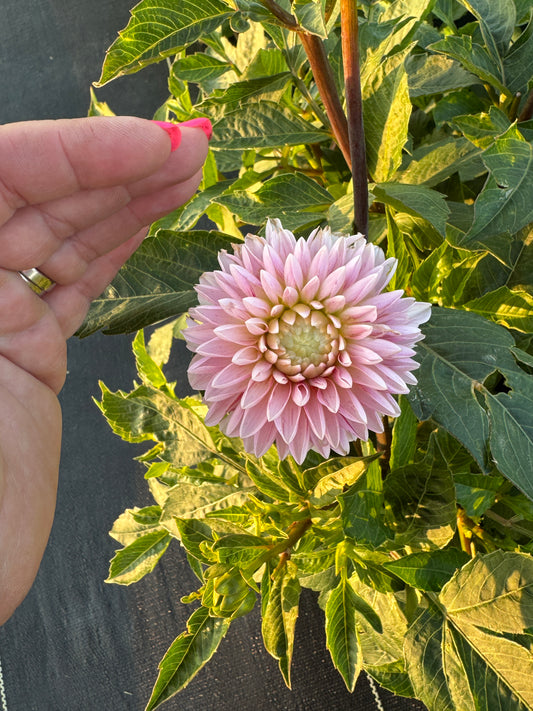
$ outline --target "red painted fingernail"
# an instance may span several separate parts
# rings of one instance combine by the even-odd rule
[[[175,151],[179,146],[181,142],[181,131],[179,125],[172,123],[168,122],[156,121],[152,121],[158,125],[169,135],[171,142],[171,152]]]
[[[198,128],[202,130],[210,141],[213,132],[213,128],[211,122],[208,118],[195,118],[181,123],[178,125],[194,128]]]

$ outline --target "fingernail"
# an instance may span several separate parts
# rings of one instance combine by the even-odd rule
[[[213,128],[211,122],[208,118],[195,118],[181,123],[178,125],[194,128],[198,128],[202,130],[206,135],[208,140],[210,140],[213,132]]]
[[[179,125],[172,123],[168,122],[156,121],[152,121],[158,125],[169,135],[171,142],[171,152],[175,151],[179,146],[181,142],[181,131]]]

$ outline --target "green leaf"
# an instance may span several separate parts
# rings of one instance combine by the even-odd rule
[[[185,482],[181,482],[170,489],[163,507],[161,522],[165,525],[175,519],[203,519],[207,513],[220,510],[230,506],[241,505],[247,501],[247,491],[230,485],[211,483],[194,484]]]
[[[435,437],[431,437],[426,457],[422,460],[392,471],[385,481],[384,486],[385,499],[393,514],[394,518],[391,524],[395,526],[396,533],[395,544],[426,550],[444,547],[454,535],[456,516],[455,490],[452,476],[436,444]]]
[[[236,533],[223,536],[216,541],[212,548],[213,552],[217,554],[220,562],[243,567],[252,562],[260,558],[265,552],[269,550],[269,542],[264,538],[246,533],[238,534]]]
[[[467,515],[471,517],[480,517],[495,503],[496,493],[504,481],[503,477],[499,477],[480,474],[464,473],[459,473],[454,475],[457,498],[458,503],[464,508]]]
[[[447,205],[445,196],[441,193],[422,185],[404,184],[390,182],[373,185],[371,189],[376,200],[392,207],[397,211],[420,217],[431,223],[441,235],[445,237],[446,227],[446,221],[450,211]]]
[[[408,678],[406,674],[403,656],[403,641],[407,628],[406,618],[395,596],[389,593],[382,593],[362,583],[354,574],[350,579],[350,584],[358,595],[367,602],[379,617],[383,628],[382,632],[376,631],[363,616],[359,616],[356,621],[359,641],[362,653],[364,669],[383,686],[394,693],[409,696],[414,695]]]
[[[456,61],[446,56],[426,54],[409,56],[405,64],[408,75],[409,94],[411,98],[436,94],[440,94],[460,88],[472,86],[479,83],[479,79],[471,73],[467,71]]]
[[[404,65],[405,60],[411,49],[409,46],[406,50],[395,54],[377,67],[375,72],[362,81],[363,112],[368,169],[373,181],[382,182],[389,180],[401,164],[403,148],[407,140],[408,125],[412,107],[409,98],[407,75]]]
[[[363,618],[372,628],[377,634],[383,634],[383,626],[379,616],[370,604],[354,590],[355,595],[353,599],[353,604],[358,617],[358,619]]]
[[[509,393],[499,393],[495,395],[485,392],[485,399],[487,403],[491,428],[490,444],[495,463],[501,473],[517,486],[528,498],[533,500],[533,481],[531,475],[531,461],[533,461],[533,422],[531,416],[533,409],[533,385],[531,376],[519,371],[510,371],[506,374],[508,382],[512,389]]]
[[[488,238],[507,232],[513,234],[533,221],[533,147],[523,137],[514,124],[503,135],[496,139],[494,145],[483,152],[482,159],[490,173],[489,177],[482,191],[476,199],[474,221],[468,232],[457,241],[457,246],[473,249],[483,247],[491,249]]]
[[[519,91],[525,94],[532,77],[533,55],[533,19],[531,19],[528,25],[521,35],[513,44],[510,51],[504,59],[503,66],[507,85],[510,91],[515,93]],[[531,14],[531,7],[529,11]]]
[[[280,96],[284,89],[291,79],[291,73],[286,71],[278,74],[262,77],[254,78],[239,82],[232,83],[220,96],[213,97],[209,100],[215,104],[233,105],[233,109],[250,101],[255,98],[264,97],[265,100],[273,101],[275,97],[271,95]],[[248,104],[247,108],[251,112],[251,108]],[[226,112],[228,108],[226,105]]]
[[[498,62],[480,45],[473,41],[471,37],[467,35],[448,36],[441,40],[430,45],[427,50],[442,53],[460,62],[466,70],[478,77],[483,82],[487,82],[499,91],[508,96],[512,95],[503,82],[502,72]]]
[[[202,215],[207,212],[219,196],[232,187],[234,181],[230,180],[223,180],[202,189],[190,200],[184,208],[179,218],[177,226],[179,230],[192,230]]]
[[[327,32],[324,13],[326,4],[324,0],[295,0],[292,4],[292,11],[300,26],[312,34],[314,34],[324,39],[327,37]]]
[[[456,624],[460,626],[464,623],[475,625],[499,633],[521,633],[527,628],[533,627],[533,557],[526,554],[498,550],[487,555],[478,557],[468,562],[443,589],[440,595],[440,600]]]
[[[529,649],[513,640],[512,634],[500,634],[496,630],[524,630],[531,619],[532,557],[526,554],[497,551],[471,561],[458,571],[444,587],[438,598],[430,597],[436,604],[423,611],[410,628],[405,641],[405,652],[409,674],[416,694],[429,708],[450,711],[460,708],[469,711],[499,708],[511,711],[526,711],[533,706],[533,689],[531,682],[533,671],[533,655]]]
[[[161,530],[161,526],[159,522],[161,514],[161,508],[158,506],[149,506],[141,509],[136,507],[132,509],[127,509],[114,523],[109,535],[124,546],[128,545],[146,533],[153,532],[157,530]]]
[[[179,539],[187,553],[203,563],[210,564],[216,560],[215,556],[211,557],[204,547],[205,544],[211,545],[213,542],[213,533],[211,527],[203,521],[191,518],[181,519],[174,517],[174,529],[179,533]]]
[[[262,624],[262,634],[265,647],[270,654],[279,661],[279,667],[287,686],[291,689],[290,678],[290,669],[293,651],[295,627],[299,609],[300,585],[297,575],[297,567],[292,561],[287,561],[284,565],[280,566],[273,572],[271,585],[266,597],[263,601]]]
[[[90,104],[87,116],[114,116],[114,113],[106,102],[100,102],[97,98],[93,88],[91,86],[90,91]]]
[[[386,257],[396,259],[396,268],[389,283],[391,289],[400,289],[405,290],[409,282],[413,270],[412,261],[407,245],[407,241],[396,220],[393,211],[388,207],[385,208],[387,223],[387,246]]]
[[[404,556],[398,560],[384,563],[384,567],[402,579],[408,584],[421,590],[438,592],[460,567],[469,561],[469,556],[464,552],[455,548],[449,548],[444,550],[439,549],[428,552],[419,552]]]
[[[462,4],[478,19],[483,37],[486,45],[494,59],[497,61],[506,54],[511,39],[515,28],[516,20],[516,9],[513,0],[461,0]]]
[[[477,399],[475,394],[485,379],[498,367],[514,367],[514,360],[508,349],[514,345],[512,337],[508,332],[475,314],[445,309],[433,308],[431,320],[422,329],[425,335],[424,340],[417,345],[418,353],[416,357],[421,365],[417,373],[418,385],[413,388],[407,397],[418,419],[423,420],[431,417],[461,442],[472,454],[481,467],[488,472],[491,468],[488,446],[489,428],[487,413]]]
[[[176,466],[192,466],[217,453],[214,443],[207,429],[199,418],[189,409],[187,399],[180,401],[173,398],[161,391],[145,386],[141,386],[129,394],[119,391],[112,393],[105,385],[101,383],[102,401],[97,403],[114,432],[127,442],[140,442],[151,440],[164,443],[163,451],[158,450],[158,456]]]
[[[383,522],[383,487],[381,477],[381,471],[378,461],[372,461],[366,470],[349,489],[338,497],[341,504],[341,518],[344,532],[346,536],[356,539],[358,543],[367,544],[375,548],[382,544],[389,536]]]
[[[394,422],[392,434],[392,438],[390,460],[389,464],[391,471],[404,466],[411,464],[414,460],[416,449],[416,438],[418,422],[408,401],[404,394],[399,396],[399,404],[401,408],[401,415]]]
[[[529,711],[533,706],[533,696],[531,682],[533,675],[533,655],[521,645],[505,637],[488,634],[477,627],[463,624],[461,630],[450,624],[447,628],[447,644],[454,647],[453,652],[456,659],[463,667],[458,670],[463,678],[455,682],[461,689],[453,695],[458,700],[464,698],[465,674],[477,709],[491,708],[494,702],[507,711]]]
[[[528,333],[533,332],[533,296],[524,291],[511,291],[506,285],[462,305],[466,311],[473,311],[484,316],[490,320],[516,330]]]
[[[422,701],[432,711],[455,711],[456,707],[449,690],[443,663],[443,627],[441,617],[431,608],[422,612],[410,627],[404,643],[406,666],[416,697]],[[464,711],[474,711],[474,707],[469,697],[465,695],[462,700]]]
[[[185,325],[185,317],[182,316],[154,329],[149,339],[146,349],[150,357],[157,365],[161,366],[167,364],[169,360],[174,338],[180,338],[181,330]]]
[[[173,65],[173,71],[180,80],[188,82],[195,82],[201,85],[205,82],[210,82],[218,78],[233,68],[230,64],[204,52],[200,52],[185,57],[176,59]]]
[[[247,459],[246,466],[247,474],[260,491],[275,500],[287,502],[291,500],[291,493],[280,476],[265,465],[263,457],[256,465],[251,459]]]
[[[174,232],[161,230],[155,235],[147,238],[121,269],[109,287],[93,302],[85,321],[76,334],[81,338],[100,330],[108,334],[129,333],[161,320],[181,314],[197,303],[194,287],[202,273],[219,267],[217,259],[219,250],[230,249],[235,238],[219,233],[199,230],[192,232]]]
[[[341,581],[328,597],[325,613],[326,617],[326,643],[334,665],[341,675],[349,691],[353,691],[361,668],[361,653],[356,626],[356,594],[348,581],[343,576]]]
[[[126,28],[120,32],[118,37],[108,50],[98,85],[102,85],[121,75],[133,73],[145,66],[159,61],[194,43],[203,35],[209,34],[231,16],[232,12],[227,5],[219,0],[204,0],[199,4],[193,0],[181,0],[179,6],[172,0],[143,0],[131,10],[131,18]]]
[[[143,383],[148,386],[152,385],[156,388],[162,388],[167,385],[167,380],[158,364],[150,357],[146,349],[144,335],[143,331],[138,331],[132,345],[136,361],[137,372],[140,376]]]
[[[496,137],[507,131],[511,123],[505,113],[496,107],[491,107],[488,113],[483,112],[476,115],[461,115],[454,117],[453,124],[460,129],[466,138],[476,146],[484,149],[492,145]]]
[[[430,187],[439,184],[455,173],[466,169],[469,163],[482,153],[464,138],[457,138],[449,137],[435,143],[421,146],[413,151],[412,158],[405,168],[395,176],[399,182]]]
[[[307,225],[313,225],[325,219],[325,210],[334,201],[330,193],[312,179],[301,173],[284,173],[268,180],[256,192],[237,191],[214,198],[218,204],[224,205],[246,223],[261,225],[269,218],[279,218],[285,228],[294,230]]]
[[[336,497],[342,493],[346,486],[351,486],[364,472],[368,464],[365,460],[352,463],[338,470],[335,470],[321,478],[314,489],[309,499],[311,504],[317,507],[327,506],[334,502]]]
[[[187,624],[187,631],[178,636],[172,644],[161,661],[159,666],[160,672],[145,711],[152,711],[187,685],[190,681],[211,658],[228,630],[230,623],[228,619],[210,617],[208,608],[200,607],[190,617]]]
[[[281,146],[317,143],[330,139],[329,134],[322,130],[314,127],[310,123],[270,102],[262,101],[254,105],[254,112],[250,111],[249,107],[240,108],[225,115],[218,121],[214,125],[213,137],[210,143],[210,147],[215,150],[239,150],[269,148],[276,148]]]
[[[167,531],[161,528],[136,538],[132,543],[116,553],[110,564],[109,576],[105,582],[127,585],[136,582],[152,571],[170,543],[171,537]]]
[[[408,397],[416,415],[422,420],[431,417],[464,444],[484,470],[489,473],[494,461],[501,473],[529,497],[533,499],[533,482],[531,478],[531,463],[533,455],[533,429],[530,415],[533,405],[533,385],[531,377],[526,375],[517,365],[512,352],[514,340],[506,330],[472,313],[435,309],[430,323],[423,327],[427,338],[418,346],[421,368],[417,371],[418,385],[412,389]],[[482,383],[497,370],[504,374],[510,389],[509,393],[493,393]],[[492,459],[489,455],[489,445],[492,452]]]

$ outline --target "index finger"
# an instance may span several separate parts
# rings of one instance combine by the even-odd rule
[[[21,122],[0,126],[0,154],[2,158],[0,173],[0,225],[10,218],[15,210],[26,205],[37,204],[70,195],[79,190],[114,186],[139,180],[150,175],[165,163],[171,152],[169,136],[161,128],[151,121],[134,117],[89,117],[85,118]]]

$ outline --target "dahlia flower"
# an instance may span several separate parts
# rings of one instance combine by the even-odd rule
[[[396,259],[386,259],[383,251],[360,235],[345,236],[331,233],[328,228],[315,230],[307,239],[297,239],[275,219],[267,224],[265,238],[248,234],[243,243],[235,245],[233,255],[223,250],[218,257],[221,269],[203,274],[196,289],[200,305],[192,309],[185,334],[188,348],[195,353],[187,373],[192,387],[203,392],[208,409],[206,425],[218,425],[229,437],[241,437],[246,450],[260,457],[275,443],[282,459],[290,453],[299,464],[311,448],[327,458],[331,452],[346,454],[353,439],[368,440],[368,431],[383,432],[382,416],[399,416],[399,406],[392,395],[408,392],[408,386],[416,383],[413,345],[423,337],[418,326],[430,317],[430,305],[403,297],[403,291],[382,292],[395,272]]]

